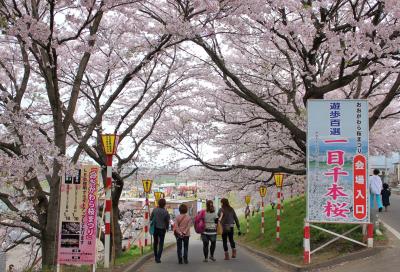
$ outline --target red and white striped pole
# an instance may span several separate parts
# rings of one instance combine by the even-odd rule
[[[261,222],[261,233],[264,234],[264,226],[265,222],[264,215],[264,197],[261,197],[262,201],[261,205],[262,204]]]
[[[250,214],[250,210],[249,206],[247,206],[246,211],[248,211],[248,214],[246,214],[247,220],[247,229],[246,233],[249,233],[249,222]]]
[[[277,207],[276,212],[277,210],[276,223],[276,240],[279,241],[280,241],[280,221],[281,203],[281,190],[279,186],[277,189]]]
[[[374,229],[374,224],[370,223],[369,225],[368,223],[367,230],[367,234],[368,236],[367,245],[370,249],[371,248],[373,247],[373,243]]]
[[[148,241],[149,225],[149,204],[148,195],[146,192],[145,208],[144,223],[145,221],[144,232],[144,246],[146,246],[148,245]]]
[[[112,177],[112,155],[106,155],[107,175],[106,179],[105,198],[106,203],[105,208],[105,245],[104,266],[105,268],[109,268],[111,251],[111,236],[110,238],[111,230],[111,212],[112,204],[111,199]]]
[[[310,228],[309,224],[305,219],[304,226],[304,238],[303,242],[304,250],[304,264],[310,264],[311,260],[310,243]]]

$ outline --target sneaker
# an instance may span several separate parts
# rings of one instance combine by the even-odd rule
[[[211,259],[209,260],[212,260],[214,263],[216,260],[213,256],[209,258]]]
[[[203,262],[208,262],[208,259],[204,259]]]
[[[157,263],[161,263],[161,260],[157,259],[156,262]]]
[[[382,208],[383,207],[379,208],[379,212],[382,212]]]
[[[186,259],[184,259],[184,263],[187,264],[188,264],[188,260]]]

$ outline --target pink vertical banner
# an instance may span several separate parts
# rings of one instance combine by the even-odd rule
[[[85,165],[72,176],[65,175],[62,180],[61,188],[60,211],[58,249],[58,264],[94,264],[96,260],[96,244],[97,222],[97,190],[100,168],[97,166]]]

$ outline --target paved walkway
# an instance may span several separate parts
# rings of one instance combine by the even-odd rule
[[[137,271],[142,272],[165,272],[170,271],[179,272],[183,271],[198,272],[210,271],[227,272],[232,272],[237,271],[243,272],[247,271],[256,272],[272,272],[283,271],[273,265],[266,262],[262,259],[253,255],[245,250],[238,247],[238,255],[236,259],[232,259],[228,261],[223,260],[223,251],[221,242],[217,242],[216,255],[217,262],[210,261],[207,263],[203,263],[202,242],[195,237],[191,238],[189,248],[189,264],[178,264],[176,250],[176,246],[164,252],[161,260],[162,264],[156,264],[153,259],[147,262],[142,268]]]
[[[378,271],[391,272],[398,272],[400,269],[400,238],[389,232],[387,234],[389,241],[389,248],[386,249],[374,256],[363,259],[350,262],[328,269],[324,269],[320,271],[339,272],[359,271],[366,272],[374,272]],[[400,195],[392,195],[390,199],[391,207],[390,205],[387,212],[376,213],[379,218],[397,232],[400,233]]]

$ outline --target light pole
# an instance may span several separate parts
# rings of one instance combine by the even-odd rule
[[[245,216],[247,220],[247,232],[245,233],[249,233],[249,226],[250,210],[249,205],[251,201],[251,197],[250,195],[246,195],[245,197],[245,201],[247,205],[246,207]]]
[[[266,195],[267,191],[267,187],[263,185],[261,185],[259,189],[259,191],[261,198],[262,205],[261,220],[261,233],[264,234],[264,226],[265,222],[264,213],[264,198]]]
[[[109,269],[111,246],[111,236],[110,238],[111,230],[111,222],[112,218],[111,214],[112,206],[111,196],[112,190],[112,158],[116,153],[118,144],[119,136],[114,134],[101,134],[103,150],[106,156],[106,164],[107,168],[106,175],[105,198],[105,242],[104,247],[105,251],[104,260],[104,267]]]
[[[145,218],[144,235],[145,239],[144,241],[144,245],[146,246],[148,245],[148,241],[149,223],[149,215],[150,209],[149,204],[148,195],[151,191],[152,184],[152,180],[142,180],[143,188],[146,196],[145,205],[145,213],[144,220]]]
[[[277,190],[277,208],[276,225],[276,240],[279,241],[280,241],[280,223],[281,197],[281,192],[283,184],[283,173],[275,173],[274,176],[275,183]]]

